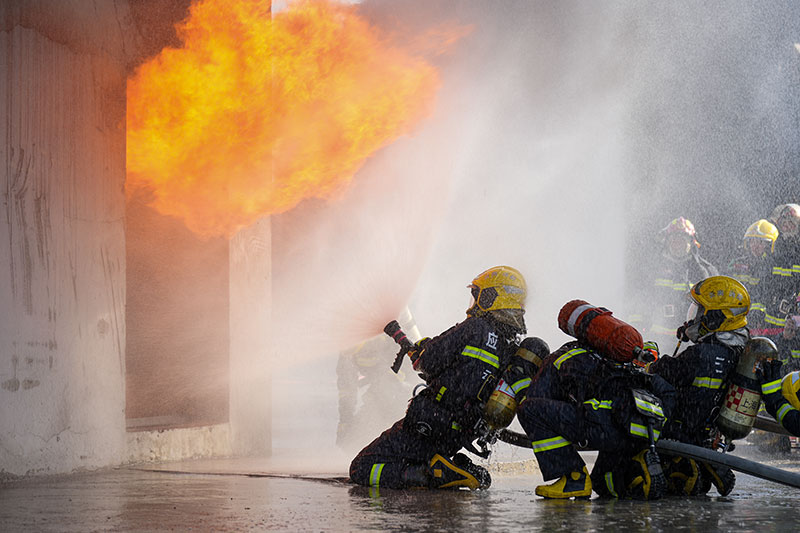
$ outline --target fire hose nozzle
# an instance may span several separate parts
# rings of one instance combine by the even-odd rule
[[[391,337],[400,347],[393,364],[391,368],[395,373],[398,373],[401,367],[405,355],[413,348],[413,344],[409,340],[399,324],[396,320],[391,320],[384,328],[384,333]]]

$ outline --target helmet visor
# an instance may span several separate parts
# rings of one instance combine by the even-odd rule
[[[732,316],[736,317],[737,316],[748,313],[748,308],[746,307],[731,307],[729,310]]]
[[[691,322],[694,320],[698,319],[702,316],[704,312],[704,308],[696,302],[692,301],[687,312],[686,318],[686,322]]]

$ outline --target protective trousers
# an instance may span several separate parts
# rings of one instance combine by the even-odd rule
[[[518,418],[527,435],[532,441],[532,446],[545,481],[555,479],[574,471],[580,471],[585,465],[578,452],[576,447],[618,453],[627,451],[630,447],[630,438],[624,433],[618,430],[612,419],[612,410],[609,402],[593,400],[577,406],[571,403],[543,398],[527,398],[519,407]]]
[[[433,439],[424,436],[415,431],[404,428],[404,420],[400,420],[374,440],[353,459],[350,466],[350,477],[353,482],[360,485],[396,489],[419,487],[418,480],[409,477],[409,469],[413,467],[427,466],[432,457],[437,454],[450,458],[462,447],[462,443],[452,439]]]

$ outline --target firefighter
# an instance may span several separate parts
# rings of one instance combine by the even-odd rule
[[[649,375],[630,364],[615,362],[581,335],[580,340],[567,343],[547,358],[527,391],[517,413],[519,421],[529,438],[545,481],[555,480],[552,484],[536,486],[535,493],[545,498],[590,498],[593,489],[602,496],[658,499],[667,485],[656,452],[647,448],[649,436],[646,420],[640,419],[635,404],[646,406],[661,424],[670,411],[674,393],[672,387],[658,376]],[[600,450],[591,476],[577,450],[582,447]],[[659,431],[656,426],[653,437],[657,439]],[[634,388],[640,396],[634,397]],[[636,332],[640,345],[641,336]]]
[[[763,361],[757,373],[761,383],[762,397],[767,411],[772,416],[792,435],[800,437],[800,400],[797,395],[800,388],[800,371],[795,371],[784,374],[782,370],[783,363],[778,360]]]
[[[385,364],[396,351],[396,346],[390,337],[382,333],[340,353],[337,363],[337,384],[339,395],[339,421],[336,440],[337,446],[346,451],[354,453],[368,441],[359,440],[365,435],[372,436],[403,415],[404,410],[403,403],[411,396],[412,382],[402,371],[395,373]],[[416,341],[421,337],[409,309],[405,308],[398,320],[411,341]]]
[[[781,204],[774,209],[769,219],[778,228],[779,235],[776,241],[772,273],[774,290],[777,295],[779,311],[781,315],[778,320],[777,327],[783,327],[785,316],[792,311],[794,298],[800,291],[800,204]]]
[[[410,400],[405,416],[368,445],[355,457],[350,466],[350,480],[361,485],[396,489],[413,488],[486,488],[492,483],[488,472],[459,451],[477,438],[475,429],[481,425],[484,406],[516,350],[516,338],[525,332],[524,307],[527,291],[525,280],[519,271],[507,266],[497,266],[482,272],[469,285],[473,301],[467,311],[467,318],[436,337],[418,341],[409,353],[414,368],[426,382],[427,387]]]
[[[751,302],[750,311],[747,318],[748,328],[752,336],[765,336],[775,341],[782,332],[784,323],[778,310],[780,300],[772,274],[775,244],[779,234],[777,227],[768,221],[761,219],[750,225],[745,232],[743,239],[743,254],[732,261],[728,267],[728,275],[737,279],[747,288]]]
[[[657,258],[658,262],[649,269],[649,285],[638,296],[641,302],[640,306],[639,318],[631,320],[633,325],[640,328],[647,337],[655,341],[664,353],[671,354],[676,346],[676,329],[681,323],[689,306],[684,296],[692,284],[702,279],[718,274],[717,268],[699,254],[700,245],[695,228],[691,221],[681,216],[673,220],[659,232],[658,239],[661,244],[661,251]]]
[[[749,295],[742,282],[727,276],[712,276],[693,285],[689,293],[691,304],[686,322],[677,332],[681,341],[694,343],[675,357],[663,357],[650,366],[649,371],[661,376],[674,386],[678,393],[675,411],[665,430],[664,436],[699,446],[708,446],[713,434],[713,417],[721,404],[727,388],[729,376],[734,369],[750,335],[746,326],[750,303]],[[731,469],[693,462],[683,457],[668,463],[667,474],[673,483],[672,488],[675,492],[688,495],[706,492],[712,483],[721,495],[729,494],[735,483],[735,477]]]

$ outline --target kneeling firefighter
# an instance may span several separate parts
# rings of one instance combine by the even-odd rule
[[[472,463],[466,455],[458,452],[477,438],[485,405],[516,350],[516,338],[525,332],[524,307],[527,291],[525,280],[519,271],[507,266],[496,266],[478,275],[469,286],[474,301],[467,311],[467,318],[436,337],[418,341],[408,352],[414,368],[426,382],[427,387],[411,399],[404,418],[385,431],[357,455],[350,465],[351,480],[360,485],[398,489],[411,488],[487,488],[492,481],[486,469]]]
[[[404,415],[404,404],[410,395],[414,384],[403,372],[393,372],[385,363],[386,355],[394,352],[395,345],[391,338],[381,333],[339,353],[336,370],[338,394],[339,423],[337,428],[336,445],[344,451],[355,454],[367,441],[362,441],[362,436],[373,436]],[[411,311],[406,307],[398,317],[399,325],[413,342],[421,338]]]
[[[678,391],[675,412],[665,429],[665,437],[700,446],[713,447],[717,434],[715,420],[722,404],[735,368],[750,337],[746,324],[751,301],[746,288],[737,280],[727,276],[712,276],[692,285],[689,294],[691,302],[686,323],[678,329],[678,339],[682,342],[690,341],[694,343],[674,357],[664,357],[652,364],[649,370],[667,380]],[[721,495],[729,495],[735,483],[735,476],[730,469],[703,463],[698,465],[695,461],[675,456],[668,465],[667,474],[674,492],[685,495],[706,493],[712,483]]]
[[[535,494],[547,498],[590,498],[593,489],[602,496],[654,499],[661,497],[666,484],[654,446],[664,422],[672,407],[674,390],[665,380],[642,371],[633,361],[645,364],[657,358],[657,347],[651,342],[645,350],[641,336],[635,328],[615,318],[608,309],[595,307],[581,300],[572,300],[562,308],[558,316],[559,329],[578,339],[566,344],[547,358],[519,406],[518,419],[529,438],[545,481],[556,479],[553,484],[537,486]],[[579,448],[599,450],[599,455],[591,476],[578,452]]]

